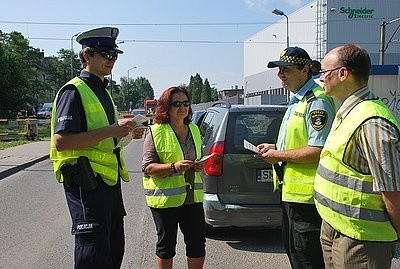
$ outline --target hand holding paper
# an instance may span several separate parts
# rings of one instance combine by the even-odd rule
[[[132,117],[132,121],[133,121],[137,124],[135,125],[140,125],[148,121],[149,120],[146,116],[139,114],[137,115],[133,118]]]
[[[215,155],[215,153],[212,154],[203,156],[201,159],[195,161],[195,164],[200,163],[206,162],[208,159]]]
[[[132,139],[138,139],[142,137],[143,135],[143,130],[148,127],[142,125],[142,123],[147,122],[148,120],[148,118],[142,115],[139,114],[132,118],[133,123],[134,121],[136,125],[132,131],[126,136],[122,138],[121,139],[117,145],[116,147],[118,148],[119,147],[121,148],[126,146],[130,143]]]
[[[243,141],[243,145],[245,149],[249,150],[257,154],[260,154],[259,149],[254,145],[248,141],[244,139]]]

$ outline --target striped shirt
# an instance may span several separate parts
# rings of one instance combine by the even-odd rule
[[[357,129],[348,144],[344,154],[344,163],[356,170],[365,174],[370,174],[374,177],[373,188],[374,191],[400,191],[400,134],[398,129],[390,122],[382,118],[374,118],[366,121]],[[335,129],[341,122],[359,102],[366,100],[377,99],[374,94],[369,91],[367,87],[365,87],[356,92],[345,100],[337,113],[332,128]]]

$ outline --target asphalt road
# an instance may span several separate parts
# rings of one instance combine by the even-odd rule
[[[4,269],[73,268],[73,238],[70,234],[70,220],[63,192],[62,186],[55,181],[50,160],[45,160],[0,181],[0,268]],[[206,269],[277,268],[281,269],[290,268],[280,240],[280,230],[274,230],[215,229],[207,239]],[[142,190],[140,169],[142,140],[134,141],[128,146],[125,154],[131,177],[131,182],[123,184],[123,194],[128,215],[125,219],[126,249],[122,268],[142,269],[155,268],[154,259],[154,253],[156,238],[155,230],[150,212],[146,206]],[[182,236],[178,238],[177,255],[174,260],[175,268],[186,268],[186,260]],[[399,263],[392,268],[400,268]]]

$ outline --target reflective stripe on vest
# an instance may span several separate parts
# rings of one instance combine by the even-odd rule
[[[144,176],[143,179],[144,192],[146,197],[148,207],[161,208],[178,207],[184,203],[186,196],[186,187],[188,184],[185,179],[183,174],[173,174],[173,175],[163,178],[148,177]],[[160,163],[167,163],[176,162],[184,159],[184,154],[177,138],[173,130],[169,124],[155,124],[150,127],[156,151],[160,159]],[[190,186],[194,189],[194,202],[203,202],[203,184],[199,172],[195,172],[194,186]],[[201,155],[201,139],[199,130],[197,126],[191,123],[188,126],[195,144],[196,154],[196,159],[200,159]]]
[[[313,204],[314,179],[318,163],[319,162],[301,164],[288,162],[284,169],[284,179],[282,187],[282,199],[283,201],[304,203]],[[321,98],[327,99],[333,106],[334,104],[331,98],[325,95],[324,91],[319,85],[312,90],[314,97],[310,98],[305,97],[297,104],[295,112],[291,117],[288,123],[287,132],[285,140],[285,150],[296,149],[306,147],[308,144],[308,134],[306,124],[306,118],[308,99]]]
[[[315,202],[319,213],[324,220],[331,225],[334,229],[347,236],[358,240],[369,241],[391,242],[397,240],[397,234],[391,223],[386,211],[381,192],[373,192],[373,177],[369,174],[363,174],[348,166],[343,161],[344,154],[348,143],[356,130],[362,123],[371,118],[378,117],[387,119],[400,129],[400,125],[386,106],[380,100],[368,100],[360,103],[347,115],[335,130],[331,130],[321,155],[320,164],[317,170],[315,181]]]
[[[145,189],[145,195],[150,196],[170,196],[185,193],[186,191],[186,184],[185,186],[177,188],[165,189]],[[201,183],[195,183],[194,189],[201,189],[203,188],[203,184]]]
[[[129,181],[128,172],[123,158],[121,158],[121,168],[118,167],[116,156],[113,152],[114,146],[113,138],[107,138],[94,145],[82,150],[57,151],[54,144],[54,130],[56,123],[56,111],[57,107],[56,105],[60,91],[56,95],[53,106],[51,124],[51,142],[50,157],[53,162],[53,167],[56,178],[59,182],[63,182],[63,178],[61,173],[60,168],[64,163],[74,164],[79,156],[87,156],[94,172],[100,174],[104,182],[109,185],[115,185],[118,179],[118,169],[123,180]],[[90,131],[110,125],[106,113],[97,97],[91,89],[80,79],[76,77],[67,83],[74,85],[77,89],[82,100],[83,108],[85,112],[87,124],[87,130]],[[115,120],[117,121],[117,113],[114,109]]]

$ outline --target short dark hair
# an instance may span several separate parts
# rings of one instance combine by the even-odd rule
[[[307,64],[308,68],[309,67],[308,73],[308,77],[310,78],[315,75],[319,74],[319,72],[321,69],[321,63],[319,61],[313,60],[312,59],[311,64]],[[296,67],[296,69],[301,70],[307,65],[304,64],[297,64]]]
[[[91,55],[89,56],[93,56],[95,51],[97,51],[94,48],[90,47],[86,47],[82,49],[81,49],[79,53],[79,56],[81,63],[82,68],[86,68],[87,64],[87,63],[84,57],[83,58],[83,54],[86,54],[84,53]]]
[[[354,44],[347,44],[342,46],[338,49],[337,53],[338,63],[337,61],[338,66],[342,66],[347,68],[352,74],[358,82],[367,83],[370,74],[371,66],[371,62],[370,57],[367,51],[359,46]]]
[[[156,123],[168,123],[170,122],[169,113],[168,114],[170,106],[171,108],[170,102],[171,104],[172,95],[179,92],[184,93],[187,97],[190,102],[190,99],[188,91],[186,87],[184,86],[175,86],[167,89],[163,92],[158,100],[155,112],[154,121]],[[191,107],[189,105],[189,109],[188,116],[184,118],[184,123],[188,125],[190,123],[193,112]]]

